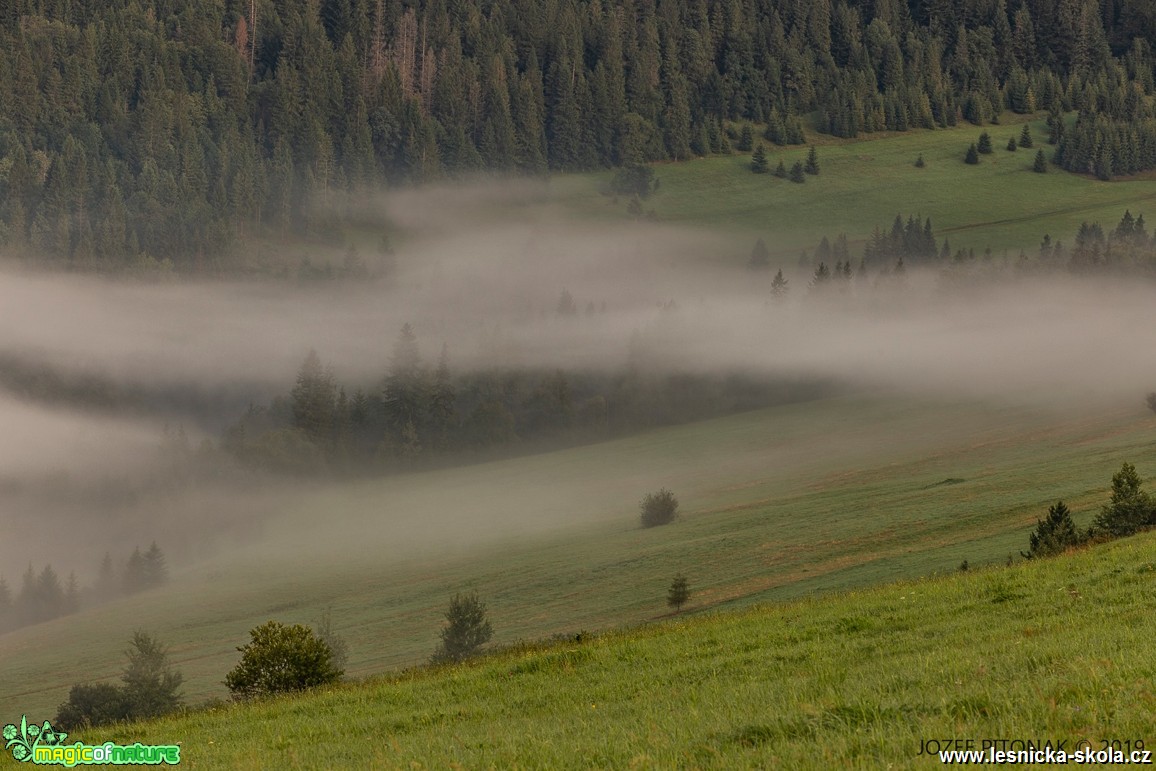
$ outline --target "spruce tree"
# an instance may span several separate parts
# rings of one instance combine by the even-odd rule
[[[804,168],[805,173],[812,175],[818,175],[820,171],[817,155],[817,151],[815,147],[811,145]]]
[[[1032,137],[1029,124],[1024,124],[1019,139],[1019,147],[1032,148],[1034,143]]]
[[[796,161],[794,165],[792,166],[789,177],[790,181],[797,183],[801,183],[805,182],[805,174],[803,164],[801,161]]]
[[[1014,137],[1009,139],[1006,148],[1008,151],[1015,152],[1017,149],[1017,144]]]
[[[1125,462],[1112,479],[1112,492],[1110,502],[1102,508],[1092,524],[1091,532],[1095,535],[1105,535],[1111,537],[1120,537],[1130,535],[1142,528],[1156,523],[1156,505],[1147,492],[1141,489],[1142,482],[1134,466]]]
[[[763,239],[758,238],[752,250],[748,263],[748,267],[752,269],[766,269],[769,265],[769,251]]]
[[[773,173],[774,176],[778,178],[787,178],[787,171],[785,167],[784,162],[780,159]]]
[[[678,612],[681,608],[688,600],[690,596],[690,592],[687,580],[681,573],[674,578],[668,590],[667,597],[667,604]]]
[[[1058,554],[1069,548],[1083,543],[1085,536],[1076,528],[1068,508],[1061,500],[1049,508],[1048,515],[1045,520],[1037,520],[1037,526],[1029,539],[1029,551],[1020,553],[1026,558],[1030,559]]]
[[[136,631],[133,636],[130,647],[125,653],[128,663],[122,676],[124,698],[128,717],[132,719],[145,719],[157,717],[173,712],[181,706],[181,695],[178,690],[183,681],[183,676],[169,667],[166,648],[156,638],[142,631]]]
[[[750,167],[753,172],[759,174],[767,173],[769,167],[767,157],[762,143],[759,143],[755,149],[751,160]]]
[[[749,123],[744,123],[741,129],[737,145],[737,149],[741,152],[748,152],[752,150],[753,144],[753,129]]]
[[[142,584],[146,588],[158,586],[166,582],[168,578],[168,571],[165,558],[155,540],[143,555],[142,560]]]
[[[979,158],[976,144],[972,143],[969,147],[965,156],[965,163],[973,165],[979,164]]]
[[[926,164],[925,163],[923,155],[919,154],[914,164],[916,168],[924,168]]]
[[[331,430],[336,390],[332,374],[323,368],[316,350],[310,349],[299,371],[296,382],[291,394],[293,425],[304,432],[309,439],[319,446],[327,443]]]
[[[771,283],[771,294],[774,299],[779,300],[783,299],[786,295],[788,291],[788,280],[784,278],[781,267],[777,272]],[[1156,407],[1153,407],[1154,411],[1156,411]]]
[[[990,135],[986,131],[981,133],[981,134],[976,145],[977,151],[982,154],[989,154],[993,152],[993,150]]]
[[[417,432],[422,421],[428,396],[428,390],[417,341],[412,325],[405,323],[402,328],[394,345],[390,362],[390,370],[383,392],[383,403],[387,423],[395,439],[399,439],[408,426]]]
[[[1047,161],[1043,150],[1041,149],[1036,154],[1033,165],[1032,170],[1037,173],[1047,173]]]

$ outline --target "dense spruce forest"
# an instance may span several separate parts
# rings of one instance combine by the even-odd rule
[[[0,10],[0,241],[7,253],[109,270],[170,259],[179,271],[207,266],[240,237],[264,232],[333,233],[349,191],[481,170],[524,173],[609,167],[729,151],[730,121],[754,122],[772,143],[801,142],[804,128],[834,135],[997,121],[1001,111],[1080,113],[1073,125],[1058,132],[1054,161],[1066,169],[1108,177],[1156,167],[1156,120],[1151,102],[1156,8],[1144,0],[910,0],[813,0],[518,0],[406,2],[399,0],[10,0]]]

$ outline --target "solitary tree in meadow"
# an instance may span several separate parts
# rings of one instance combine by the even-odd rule
[[[1032,148],[1034,143],[1032,137],[1029,124],[1024,124],[1019,139],[1019,146],[1026,148]]]
[[[990,136],[986,131],[981,133],[976,146],[979,153],[984,154],[989,154],[993,152],[993,150]]]
[[[753,173],[764,174],[769,170],[769,165],[765,150],[761,143],[756,147],[752,157],[750,166]]]
[[[667,524],[674,520],[679,504],[677,498],[670,490],[663,488],[657,492],[647,494],[643,499],[640,505],[640,516],[642,527],[647,528]]]
[[[818,175],[820,171],[817,155],[817,149],[812,145],[809,150],[804,169],[805,173],[812,175]]]
[[[441,632],[441,644],[430,660],[434,663],[448,663],[459,662],[476,654],[479,648],[492,638],[492,627],[486,616],[486,606],[473,591],[467,594],[455,594],[445,615],[446,625]]]
[[[972,165],[976,165],[979,164],[979,158],[976,144],[972,143],[969,147],[965,156],[965,163]]]
[[[805,173],[803,163],[800,161],[796,161],[794,165],[792,166],[789,177],[790,181],[797,183],[801,183],[805,182]]]

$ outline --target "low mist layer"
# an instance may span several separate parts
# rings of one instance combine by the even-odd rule
[[[412,323],[425,364],[432,366],[443,346],[456,374],[502,366],[611,373],[625,370],[816,379],[918,395],[1004,400],[1068,410],[1114,403],[1138,405],[1156,382],[1156,309],[1153,286],[1144,282],[1019,274],[998,268],[965,285],[932,271],[887,275],[881,271],[811,288],[811,269],[784,266],[787,292],[771,297],[772,270],[748,270],[744,246],[721,234],[650,224],[578,224],[535,202],[537,188],[527,187],[457,189],[451,197],[425,191],[372,203],[402,228],[396,251],[373,265],[374,280],[355,282],[114,283],[95,278],[8,272],[0,277],[0,411],[6,532],[31,517],[59,528],[88,561],[77,570],[93,569],[93,550],[131,547],[126,538],[169,541],[178,564],[221,545],[259,537],[260,521],[280,510],[279,496],[249,490],[247,481],[213,470],[215,483],[190,485],[166,452],[194,458],[203,439],[213,443],[246,406],[288,393],[307,350],[314,349],[342,384],[379,393],[400,326]],[[12,581],[28,559],[40,561],[56,550],[36,530],[0,545],[0,573]],[[421,495],[408,498],[399,519],[420,518]]]

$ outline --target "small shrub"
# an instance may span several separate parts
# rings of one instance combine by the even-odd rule
[[[663,487],[658,492],[647,494],[640,504],[640,512],[641,524],[645,528],[668,524],[675,518],[679,504],[674,494]]]
[[[1149,409],[1155,413],[1156,413],[1156,392],[1152,392],[1147,395],[1146,399]]]
[[[58,707],[57,714],[51,724],[59,729],[70,730],[81,727],[100,726],[127,719],[128,713],[123,690],[114,684],[106,683],[80,684],[72,686],[67,700]]]
[[[270,620],[265,624],[250,630],[251,642],[236,649],[242,653],[241,661],[226,677],[224,683],[236,698],[249,698],[300,690],[336,682],[344,673],[333,664],[331,649],[308,627],[300,624],[289,626]]]
[[[924,168],[926,164],[921,153],[917,158],[914,164],[916,168]]]

